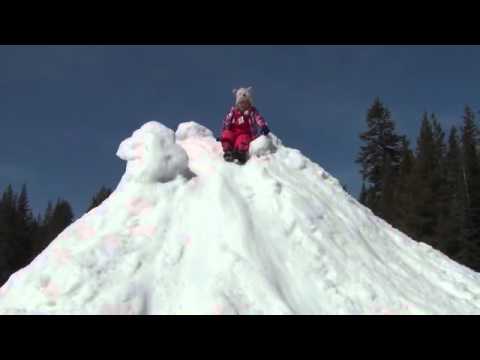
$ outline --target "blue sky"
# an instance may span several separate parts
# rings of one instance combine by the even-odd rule
[[[1,190],[10,182],[18,191],[22,183],[27,183],[34,212],[44,211],[48,200],[63,197],[72,203],[76,217],[84,212],[93,194],[103,185],[115,187],[124,171],[125,164],[115,156],[119,143],[145,122],[155,119],[174,129],[182,121],[197,121],[218,133],[223,116],[234,100],[230,89],[241,86],[255,87],[256,104],[273,130],[287,146],[297,148],[346,184],[353,194],[357,195],[361,185],[357,167],[354,161],[360,145],[358,134],[365,129],[365,113],[375,97],[379,96],[392,111],[398,130],[414,140],[423,111],[436,112],[445,128],[459,123],[465,104],[469,104],[476,110],[480,110],[480,46],[472,46],[211,46],[0,46],[0,120],[1,124],[0,183]]]

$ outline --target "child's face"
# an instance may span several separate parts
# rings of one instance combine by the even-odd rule
[[[244,111],[250,108],[251,106],[250,102],[247,100],[244,100],[240,101],[238,105],[240,110],[243,111]]]

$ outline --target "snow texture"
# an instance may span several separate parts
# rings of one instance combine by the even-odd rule
[[[157,122],[151,122],[147,123],[138,130],[135,131],[132,136],[128,138],[121,143],[117,152],[117,156],[123,160],[127,161],[127,170],[121,181],[146,183],[167,182],[174,179],[179,174],[184,174],[188,168],[188,157],[184,149],[175,142],[175,134],[172,130]]]
[[[271,133],[267,136],[261,135],[250,144],[249,151],[250,156],[255,156],[259,157],[270,154],[274,153],[278,148],[281,144],[280,140]]]
[[[187,122],[179,124],[179,125],[175,133],[177,141],[182,141],[194,137],[209,137],[213,138],[214,136],[212,132],[207,128],[195,122]]]
[[[173,131],[156,122],[149,122],[120,145],[118,156],[127,161],[127,170],[118,186],[108,199],[67,228],[29,265],[14,274],[0,290],[0,313],[5,314],[480,314],[480,275],[454,262],[425,244],[416,242],[380,219],[343,190],[337,179],[296,150],[286,147],[273,135],[257,139],[252,148],[254,155],[244,166],[223,162],[221,146],[204,127],[194,123],[179,124],[176,141]],[[189,171],[192,176],[181,176]]]

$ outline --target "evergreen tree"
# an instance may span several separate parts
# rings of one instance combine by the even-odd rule
[[[25,266],[47,246],[61,232],[73,222],[74,215],[70,205],[66,200],[59,199],[53,207],[50,201],[43,217],[39,215],[35,218],[30,207],[26,185],[23,185],[19,197],[14,191],[10,184],[0,196],[0,286],[7,281],[11,274]]]
[[[58,199],[53,211],[50,222],[48,225],[49,232],[47,241],[49,243],[53,240],[68,226],[73,222],[74,216],[73,211],[69,203],[62,199]]]
[[[17,196],[13,191],[12,185],[8,185],[2,196],[0,210],[0,283],[3,284],[8,278],[13,271],[15,264],[15,256],[14,239],[15,233],[16,211]]]
[[[5,215],[6,211],[6,206],[4,202],[5,194],[4,192],[0,198],[0,286],[5,282],[8,276],[9,267],[8,258],[8,251],[9,253],[8,246],[9,246],[8,235],[9,230]]]
[[[53,214],[53,206],[51,201],[49,201],[46,208],[42,223],[44,226],[48,226],[48,225],[51,221]]]
[[[359,135],[364,144],[361,149],[356,161],[361,165],[361,174],[366,185],[364,195],[365,203],[376,215],[384,217],[388,222],[392,217],[391,201],[393,197],[393,189],[395,185],[395,177],[397,177],[401,154],[401,136],[397,135],[395,131],[395,124],[388,109],[387,109],[377,97],[367,114],[367,130]]]
[[[33,239],[34,245],[34,253],[37,254],[41,253],[48,245],[52,239],[52,231],[51,226],[53,214],[53,206],[51,201],[49,201],[45,211],[43,217],[39,216],[38,221],[38,225],[35,238]]]
[[[435,234],[437,223],[437,217],[435,205],[436,200],[434,192],[434,175],[436,162],[435,155],[435,143],[433,130],[431,122],[425,112],[422,119],[420,134],[417,141],[416,158],[413,179],[413,186],[416,190],[416,195],[413,201],[413,207],[414,223],[413,236],[416,240],[425,242],[431,245],[435,242]]]
[[[362,182],[362,186],[359,198],[359,201],[362,205],[367,206],[367,190],[365,186],[365,182]]]
[[[432,191],[434,199],[434,215],[436,224],[434,231],[434,238],[433,245],[437,248],[443,248],[442,242],[448,241],[443,233],[444,224],[449,221],[449,194],[447,182],[446,155],[447,147],[445,143],[445,134],[434,113],[431,117],[434,144],[433,153]]]
[[[15,226],[14,230],[15,232],[14,236],[15,260],[15,270],[27,265],[32,256],[33,249],[32,248],[32,240],[34,221],[28,198],[26,185],[24,183],[16,205]]]
[[[413,186],[413,172],[415,165],[415,156],[413,152],[410,148],[410,144],[407,138],[403,136],[402,141],[401,159],[399,169],[398,181],[395,190],[395,206],[396,212],[394,221],[392,224],[408,235],[413,236],[414,227],[413,205],[413,200],[416,194],[416,190]]]
[[[106,199],[111,195],[112,191],[110,188],[106,188],[105,186],[102,186],[98,193],[94,195],[94,196],[88,209],[87,212],[98,206]]]
[[[460,258],[462,263],[476,270],[480,270],[480,242],[479,244],[480,232],[480,168],[478,150],[479,143],[477,126],[474,113],[470,107],[466,106],[463,118],[462,139],[462,172],[465,189],[465,212],[464,219],[465,229]]]
[[[417,141],[415,152],[411,150],[408,139],[395,134],[389,111],[377,98],[368,112],[367,119],[368,130],[360,135],[363,145],[356,161],[360,164],[363,181],[359,199],[361,203],[371,208],[374,213],[380,216],[405,233],[415,239],[428,243],[457,261],[480,272],[480,140],[474,112],[468,107],[465,108],[461,133],[453,126],[445,143],[445,134],[436,116],[425,113],[422,118],[420,131]]]
[[[8,185],[2,196],[3,212],[4,221],[8,223],[12,228],[14,227],[14,223],[17,199],[17,195],[15,194],[11,185]]]
[[[465,236],[465,206],[466,202],[465,189],[463,178],[463,173],[462,156],[457,127],[452,127],[449,136],[445,165],[446,171],[446,185],[448,196],[447,214],[445,219],[441,222],[438,233],[441,236],[445,239],[442,243],[439,249],[452,258],[456,259],[461,249],[462,243]]]
[[[387,151],[383,165],[381,185],[380,198],[376,201],[379,205],[379,212],[384,220],[391,224],[395,221],[395,212],[394,195],[396,184],[399,165],[397,167],[394,163],[391,153]]]
[[[33,222],[31,242],[32,244],[32,254],[31,259],[35,258],[38,254],[40,254],[43,249],[43,245],[44,241],[42,240],[46,237],[44,236],[43,217],[39,213]]]

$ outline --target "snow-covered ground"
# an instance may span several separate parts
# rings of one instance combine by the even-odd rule
[[[0,290],[0,313],[5,314],[470,314],[480,314],[480,275],[454,262],[428,246],[412,240],[375,216],[342,189],[338,181],[319,166],[302,155],[300,151],[286,147],[274,135],[257,139],[251,147],[252,159],[244,166],[223,162],[220,145],[209,130],[195,123],[181,123],[176,133],[155,121],[146,124],[120,145],[117,155],[127,161],[127,169],[114,193],[102,204],[71,225],[41,254],[28,266],[14,274]]]

